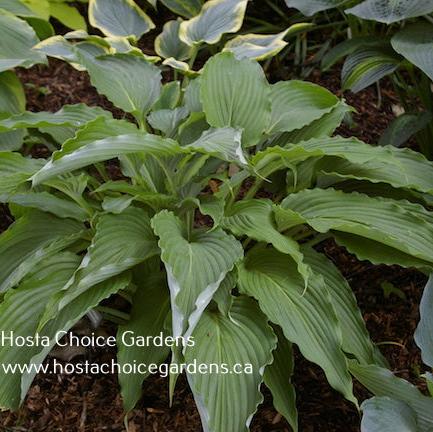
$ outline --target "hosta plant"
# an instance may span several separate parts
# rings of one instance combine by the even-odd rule
[[[433,2],[429,0],[391,0],[387,1],[379,0],[347,1],[333,0],[285,0],[288,6],[296,8],[308,16],[328,9],[339,8],[346,20],[342,25],[339,17],[335,19],[343,28],[347,28],[348,38],[331,49],[322,59],[322,69],[327,70],[339,60],[345,58],[342,73],[342,87],[357,92],[377,82],[384,77],[389,76],[402,106],[401,112],[382,137],[380,144],[402,145],[414,134],[422,151],[429,159],[433,159],[433,149],[431,142],[433,135],[433,102],[430,86],[433,75],[432,51],[433,33],[433,26],[430,15],[433,11]]]
[[[51,338],[51,346],[31,349],[0,348],[0,363],[40,364],[53,346],[55,333],[68,329],[110,296],[120,295],[130,302],[130,310],[115,311],[116,302],[103,303],[111,316],[124,317],[118,328],[118,362],[198,364],[251,364],[251,370],[238,374],[186,373],[206,431],[246,431],[262,398],[260,387],[263,382],[271,391],[276,409],[297,429],[295,390],[291,382],[293,367],[292,343],[297,345],[302,355],[322,368],[331,386],[357,405],[352,389],[351,366],[386,368],[387,362],[370,339],[350,287],[335,265],[313,247],[329,236],[358,256],[374,263],[395,264],[429,271],[432,265],[433,215],[426,206],[433,189],[433,165],[420,154],[391,146],[373,147],[355,139],[331,137],[350,107],[326,90],[313,84],[290,80],[270,85],[259,63],[224,52],[209,59],[199,77],[161,84],[161,70],[141,55],[116,53],[93,57],[80,51],[74,60],[87,70],[96,89],[129,115],[120,121],[103,109],[81,105],[66,106],[56,113],[22,113],[0,121],[1,132],[29,128],[42,131],[60,145],[48,160],[27,158],[16,152],[0,152],[0,197],[17,220],[0,237],[0,330]],[[33,373],[0,376],[0,406],[10,409],[19,408],[34,377]],[[123,335],[130,331],[145,337],[163,333],[176,337],[194,337],[195,345],[170,348],[145,348],[123,344]],[[119,374],[125,411],[130,411],[140,398],[144,374]],[[179,373],[170,373],[171,393]]]

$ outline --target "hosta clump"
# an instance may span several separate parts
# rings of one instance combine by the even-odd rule
[[[262,398],[259,388],[263,381],[271,391],[275,406],[297,430],[295,391],[290,381],[293,369],[292,343],[296,344],[304,356],[322,367],[330,384],[352,402],[357,403],[352,391],[351,365],[385,367],[387,363],[369,337],[349,285],[331,261],[312,247],[329,235],[361,259],[429,270],[432,264],[433,218],[426,206],[433,188],[433,165],[421,155],[406,149],[371,146],[352,138],[330,137],[350,108],[324,88],[295,80],[269,85],[258,62],[237,59],[229,52],[210,58],[199,77],[161,84],[161,71],[141,55],[117,54],[100,56],[80,55],[81,67],[87,68],[94,86],[120,108],[134,116],[136,123],[113,119],[110,112],[80,105],[66,106],[57,113],[25,113],[0,121],[0,130],[42,129],[58,148],[48,160],[31,159],[14,152],[0,152],[0,196],[14,214],[16,222],[0,236],[1,278],[0,329],[24,335],[36,334],[52,337],[60,330],[66,330],[105,299],[117,293],[130,300],[131,312],[118,330],[118,361],[123,364],[135,361],[148,364],[166,361],[170,349],[130,347],[122,343],[122,335],[130,330],[141,336],[164,334],[196,338],[194,347],[172,348],[171,362],[201,363],[252,364],[252,374],[186,374],[200,412],[205,431],[245,431]],[[0,406],[16,410],[25,396],[34,375],[2,375],[0,390]],[[119,375],[125,410],[130,411],[140,398],[143,375]],[[28,350],[0,349],[0,362],[41,363],[51,348]],[[104,162],[116,157],[122,174],[110,179]],[[274,199],[256,197],[261,190]],[[177,374],[171,374],[172,391]]]

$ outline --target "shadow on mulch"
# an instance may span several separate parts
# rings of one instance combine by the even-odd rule
[[[349,281],[357,298],[373,340],[382,344],[381,349],[391,363],[391,367],[402,376],[420,384],[415,371],[422,366],[419,353],[412,339],[418,318],[418,306],[425,277],[418,272],[395,267],[377,266],[358,261],[330,240],[320,247],[337,265]],[[123,412],[116,376],[68,376],[38,375],[23,406],[18,413],[0,413],[0,431],[41,431],[84,432],[123,431]],[[322,371],[296,353],[296,366],[294,380],[296,386],[301,432],[359,432],[359,415],[356,408],[329,387]],[[124,117],[124,113],[116,108],[104,97],[97,94],[85,73],[79,72],[62,62],[51,59],[49,66],[36,66],[28,70],[17,70],[22,82],[32,84],[26,87],[28,109],[34,111],[56,111],[64,105],[81,102],[111,110],[116,117]],[[200,420],[185,379],[179,379],[173,406],[169,408],[167,379],[153,376],[144,383],[142,400],[130,416],[130,431],[179,432],[201,431]],[[354,116],[356,128],[341,127],[339,133],[346,136],[357,136],[370,143],[376,142],[393,116],[391,106],[397,101],[392,92],[385,89],[381,107],[377,107],[377,96],[373,87],[355,95],[345,94],[348,103],[354,106],[358,112]],[[289,426],[273,408],[270,394],[265,390],[265,398],[252,423],[252,431],[290,431]],[[339,94],[339,72],[335,71],[324,75],[312,74],[311,79]],[[405,294],[406,300],[395,296],[385,299],[380,283],[390,281]],[[115,352],[101,350],[87,353],[87,358],[93,361],[110,361]],[[5,206],[0,206],[0,232],[13,221]],[[356,392],[362,398],[368,397],[368,393],[356,385]]]

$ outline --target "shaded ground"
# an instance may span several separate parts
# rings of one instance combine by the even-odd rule
[[[419,353],[413,342],[413,334],[418,318],[418,306],[425,278],[418,272],[391,267],[375,267],[367,263],[360,263],[331,241],[321,246],[324,252],[331,257],[345,275],[353,288],[374,341],[398,343],[382,345],[382,350],[390,361],[392,368],[403,376],[417,382],[416,372],[421,364]],[[123,431],[123,414],[117,379],[113,376],[49,376],[37,377],[22,409],[17,413],[0,413],[0,431],[47,431],[78,432]],[[359,432],[359,417],[355,408],[329,387],[320,369],[305,360],[297,353],[295,377],[301,432]],[[27,87],[28,109],[35,111],[46,110],[55,111],[65,104],[82,102],[112,110],[119,118],[124,114],[115,108],[103,97],[98,95],[85,74],[76,71],[66,64],[58,61],[50,61],[50,67],[37,66],[29,70],[20,70],[19,75],[23,82],[33,84]],[[179,381],[173,406],[169,409],[167,380],[157,377],[152,377],[144,383],[143,398],[138,408],[131,414],[129,423],[130,431],[179,432],[201,431],[200,420],[184,378]],[[376,141],[392,117],[391,105],[396,102],[391,92],[384,90],[381,108],[377,107],[377,96],[373,87],[357,95],[346,94],[347,101],[357,109],[358,113],[353,116],[357,127],[352,131],[346,126],[339,131],[345,135],[354,135],[372,143]],[[289,427],[273,409],[270,395],[265,391],[265,400],[253,422],[252,431],[290,431]],[[339,86],[338,71],[323,76],[313,75],[310,79],[338,93]],[[386,300],[380,285],[382,281],[391,281],[407,297],[403,300],[395,295]],[[85,354],[89,360],[106,361],[113,357],[113,352],[102,350]],[[12,221],[7,209],[0,206],[0,231],[4,230]],[[366,390],[356,389],[363,398],[367,396]]]

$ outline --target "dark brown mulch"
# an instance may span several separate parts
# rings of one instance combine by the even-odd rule
[[[419,352],[413,343],[413,334],[418,318],[418,306],[425,278],[417,272],[393,267],[376,267],[366,263],[360,263],[332,242],[326,242],[322,247],[323,251],[334,260],[345,275],[353,288],[374,341],[382,343],[398,343],[382,345],[382,350],[389,360],[393,369],[418,384],[417,369],[421,367]],[[0,413],[0,430],[11,431],[87,432],[123,431],[123,414],[117,379],[113,376],[48,376],[37,377],[24,405],[18,413]],[[301,430],[307,432],[359,432],[359,414],[355,408],[329,387],[321,370],[302,358],[300,354],[296,352],[296,368],[294,380],[296,386]],[[112,111],[119,118],[125,114],[114,108],[106,98],[97,94],[86,75],[59,61],[51,60],[49,67],[37,66],[28,70],[20,70],[19,75],[23,82],[38,85],[27,88],[28,108],[33,111],[47,110],[56,112],[62,105],[82,102],[103,107]],[[184,379],[179,380],[173,406],[169,408],[167,380],[153,376],[145,382],[142,401],[129,418],[130,431],[179,432],[201,431],[199,417],[190,392]],[[381,108],[377,107],[377,97],[374,87],[355,95],[346,93],[347,101],[359,111],[353,116],[358,127],[354,130],[343,127],[339,132],[345,135],[356,135],[368,142],[375,143],[392,117],[391,105],[396,102],[394,95],[385,89]],[[265,400],[252,424],[252,431],[289,431],[289,427],[274,410],[269,393],[265,391]],[[313,75],[310,79],[338,93],[339,89],[338,71],[323,75]],[[406,295],[405,301],[394,295],[386,300],[380,285],[382,281],[390,281]],[[97,361],[106,361],[113,356],[113,352],[108,351],[88,352],[87,357]],[[0,231],[4,230],[13,220],[3,205],[0,209]],[[357,387],[357,392],[364,398],[368,394]]]

